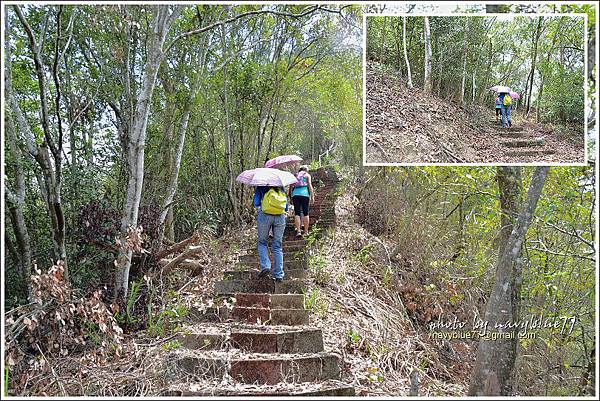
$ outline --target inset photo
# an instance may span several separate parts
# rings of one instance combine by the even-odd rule
[[[587,45],[584,39],[587,26],[587,15],[535,15],[491,14],[450,16],[367,15],[364,19],[366,36],[364,68],[365,90],[364,165],[445,164],[554,164],[583,165],[586,161],[586,65]]]

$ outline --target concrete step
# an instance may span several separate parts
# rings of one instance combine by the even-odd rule
[[[322,333],[321,329],[312,328],[304,329],[292,329],[279,326],[275,327],[264,326],[241,328],[232,328],[228,338],[225,328],[221,333],[209,334],[203,331],[212,329],[204,326],[191,328],[187,333],[178,335],[177,340],[186,348],[192,350],[212,350],[227,347],[241,350],[245,352],[254,353],[309,354],[321,352],[324,350]],[[208,345],[213,346],[208,349]]]
[[[304,259],[289,259],[284,256],[284,260],[283,267],[284,271],[288,270],[297,269],[308,269],[308,257]],[[237,270],[246,270],[250,268],[260,269],[260,265],[258,257],[254,260],[250,261],[238,262],[235,268]],[[272,264],[273,267],[273,262],[271,260]]]
[[[276,384],[282,382],[311,382],[319,380],[340,379],[340,358],[336,355],[322,352],[308,355],[297,354],[291,355],[269,354],[245,354],[241,356],[232,356],[226,352],[210,351],[200,354],[184,350],[175,350],[174,355],[175,364],[180,371],[199,377],[207,377],[219,379],[228,374],[236,381],[248,384]]]
[[[322,219],[314,220],[316,221],[310,223],[309,230],[310,233],[310,228],[316,226],[328,226],[333,225],[337,222],[336,221],[335,219],[328,218],[326,219]],[[284,238],[286,234],[295,234],[295,226],[290,224],[291,225],[287,225],[284,231]]]
[[[309,325],[309,319],[310,311],[303,309],[275,309],[255,307],[239,307],[235,306],[231,311],[229,315],[229,319],[240,322],[248,323],[252,324],[257,323],[273,325],[283,325],[288,326],[305,325]]]
[[[515,132],[511,131],[505,131],[507,130],[498,132],[498,135],[503,138],[520,138],[525,137],[526,133],[522,131]]]
[[[508,128],[503,128],[500,126],[501,127],[496,127],[496,131],[500,133],[503,132],[523,132],[524,130],[524,128],[520,127],[515,127],[515,126]]]
[[[263,385],[258,386],[254,384],[250,385],[238,384],[213,386],[215,385],[185,384],[174,386],[160,395],[163,396],[190,397],[239,396],[260,396],[265,397],[302,396],[306,397],[315,396],[347,396],[355,396],[355,390],[351,385],[335,380],[327,380],[322,382],[310,383],[305,383],[300,386],[293,383],[279,383],[275,386]]]
[[[512,151],[508,151],[504,153],[506,156],[517,157],[540,156],[538,155],[550,155],[555,153],[555,151],[550,149],[540,149],[538,150],[526,150]]]
[[[226,271],[223,278],[226,280],[239,280],[254,279],[258,279],[259,270],[251,269],[253,270],[238,270]],[[285,279],[302,279],[308,277],[308,269],[304,268],[296,269],[287,269],[286,270],[284,266]]]
[[[298,294],[277,294],[255,293],[237,293],[232,295],[236,300],[235,305],[242,307],[261,307],[275,309],[300,309],[304,308],[304,295]]]
[[[195,309],[190,309],[188,320],[194,323],[206,323],[237,322],[245,324],[257,324],[275,326],[305,326],[309,324],[310,318],[310,311],[305,309],[279,309],[259,307],[242,307],[234,306],[231,310],[225,307],[210,307],[203,311]],[[206,349],[211,349],[218,348],[221,344],[215,343],[210,339],[206,339],[211,342],[206,344]]]
[[[286,259],[287,260],[304,260],[308,258],[305,252],[297,251],[299,252],[292,252],[284,253],[284,263]],[[243,264],[252,263],[259,263],[259,259],[258,254],[247,254],[245,255],[241,255],[238,257],[238,261]],[[269,258],[273,264],[272,250],[270,248],[269,253]]]
[[[538,137],[540,138],[528,139],[524,139],[520,140],[516,139],[511,141],[501,141],[500,144],[507,147],[525,147],[538,146],[542,146],[546,143],[543,137]]]
[[[283,241],[282,249],[285,255],[286,254],[300,252],[304,251],[306,248],[306,244],[294,245],[285,245],[286,241]],[[252,248],[248,248],[245,250],[245,254],[254,255],[258,254],[258,250],[257,246]],[[269,249],[273,249],[271,245],[269,245]]]
[[[263,279],[253,280],[227,280],[217,281],[214,286],[214,293],[219,294],[250,293],[273,293],[277,294],[294,293],[302,293],[306,286],[303,280],[295,279],[285,279],[281,282],[276,282],[268,277]]]
[[[270,305],[271,309],[304,309],[304,294],[270,294]]]

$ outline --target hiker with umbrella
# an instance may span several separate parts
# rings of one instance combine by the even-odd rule
[[[507,128],[512,126],[510,112],[512,105],[512,100],[519,98],[519,95],[508,87],[504,86],[495,86],[489,89],[498,93],[498,98],[501,103],[502,127]]]
[[[271,272],[271,262],[268,249],[269,231],[273,232],[272,249],[274,266],[272,276],[275,281],[281,282],[284,278],[282,241],[286,223],[286,215],[288,208],[287,197],[283,187],[296,182],[296,177],[291,173],[272,168],[258,168],[244,171],[235,180],[239,182],[256,187],[253,204],[258,208],[257,222],[258,236],[257,246],[260,263],[259,279],[266,276]]]
[[[294,208],[296,238],[302,238],[302,230],[304,230],[304,236],[308,235],[310,221],[309,212],[309,202],[314,200],[314,190],[312,186],[312,180],[308,170],[308,166],[304,165],[299,168],[296,177],[296,182],[290,185],[288,194],[292,201]],[[295,165],[303,159],[298,156],[294,155],[283,155],[265,162],[265,167],[272,167],[277,168]]]

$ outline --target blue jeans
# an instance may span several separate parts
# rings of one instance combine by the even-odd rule
[[[257,220],[258,236],[258,252],[260,261],[261,271],[267,270],[271,270],[271,262],[269,257],[268,246],[269,233],[272,227],[273,238],[272,241],[272,248],[274,264],[274,269],[272,274],[274,278],[284,278],[283,263],[283,258],[282,241],[286,223],[286,214],[276,215],[271,215],[263,213],[259,208]]]
[[[511,120],[510,115],[511,105],[505,106],[503,105],[501,109],[502,117],[502,125],[503,127],[507,127],[511,125]]]

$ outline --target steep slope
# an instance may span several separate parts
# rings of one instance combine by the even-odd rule
[[[368,64],[366,68],[366,163],[535,163],[584,163],[584,134],[566,134],[523,120],[519,113],[513,113],[513,127],[503,130],[495,120],[494,111],[480,106],[469,106],[464,108],[457,104],[426,93],[418,88],[409,89],[390,73],[382,71],[378,65]]]

